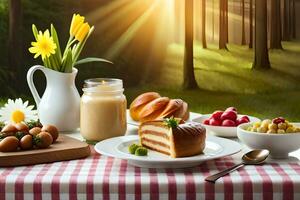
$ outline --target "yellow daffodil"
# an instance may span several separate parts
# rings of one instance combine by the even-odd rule
[[[55,50],[57,47],[53,40],[53,39],[50,35],[49,30],[44,31],[44,35],[40,30],[37,36],[36,42],[32,42],[31,45],[33,46],[29,48],[29,52],[36,55],[33,57],[36,58],[40,56],[40,54],[43,60],[47,57],[50,57],[51,54],[55,54]]]
[[[85,17],[81,16],[78,14],[73,14],[73,16],[70,28],[70,34],[71,36],[75,36],[76,34],[79,30],[83,24],[85,19]]]
[[[79,40],[77,41],[82,42],[88,34],[90,30],[90,27],[88,23],[84,23],[84,25],[83,23],[78,31],[75,36],[76,40]]]

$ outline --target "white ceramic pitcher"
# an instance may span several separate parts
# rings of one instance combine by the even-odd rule
[[[73,68],[72,73],[64,73],[55,71],[42,66],[37,65],[30,68],[27,74],[27,80],[28,84],[37,106],[39,118],[42,124],[50,124],[54,125],[61,131],[73,131],[79,128],[80,112],[80,96],[75,86],[75,80],[78,70],[75,68]],[[33,75],[36,70],[41,70],[45,74],[47,82],[46,89],[41,99],[35,87],[33,80]]]

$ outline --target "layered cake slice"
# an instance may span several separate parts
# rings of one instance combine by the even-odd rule
[[[197,123],[188,123],[178,124],[178,120],[174,119],[168,119],[164,120],[160,120],[148,121],[141,124],[139,128],[139,136],[141,145],[147,148],[170,156],[174,158],[180,157],[184,157],[196,155],[202,153],[205,147],[206,131],[204,127]]]

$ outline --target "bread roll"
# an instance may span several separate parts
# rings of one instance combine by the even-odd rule
[[[167,97],[161,97],[158,93],[154,92],[148,92],[138,96],[131,104],[130,107],[130,115],[133,120],[142,122],[152,120],[165,118],[172,117],[180,118],[185,121],[188,120],[189,116],[188,104],[182,100],[180,99],[171,99],[171,100]]]
[[[189,119],[189,115],[188,104],[185,102],[183,102],[182,106],[174,113],[174,117],[179,118],[180,118],[185,121]]]
[[[182,107],[184,102],[180,99],[171,99],[165,108],[161,113],[159,116],[159,118],[174,117],[176,111],[178,111]]]
[[[139,121],[139,114],[143,107],[147,104],[155,99],[159,98],[161,96],[158,93],[154,92],[148,92],[140,95],[131,103],[130,108],[130,114],[132,119],[136,121]]]
[[[143,107],[139,114],[139,120],[142,122],[151,120],[156,119],[159,117],[162,111],[166,106],[169,102],[171,100],[167,97],[160,97],[152,101]]]

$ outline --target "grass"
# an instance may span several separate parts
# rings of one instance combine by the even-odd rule
[[[228,45],[229,51],[223,50],[218,50],[216,45],[209,45],[207,49],[203,49],[197,42],[194,49],[195,75],[200,88],[204,90],[226,92],[244,94],[251,94],[269,92],[275,92],[288,90],[291,91],[300,89],[300,42],[283,42],[283,46],[285,50],[270,50],[270,61],[273,69],[268,70],[251,70],[253,59],[253,51],[246,46],[233,45],[233,44]],[[155,83],[162,85],[172,85],[178,88],[182,82],[183,49],[183,45],[173,44],[168,47],[166,58],[163,65],[160,70],[158,81]]]
[[[174,98],[181,98],[185,100],[189,103],[191,111],[202,113],[210,113],[218,109],[224,109],[230,106],[234,106],[238,108],[238,112],[256,116],[260,118],[271,118],[279,116],[283,116],[292,121],[300,121],[300,42],[283,42],[284,50],[270,50],[269,54],[272,67],[270,70],[252,70],[253,52],[246,46],[232,45],[228,45],[229,51],[223,50],[218,50],[216,45],[209,45],[207,49],[203,49],[197,42],[194,48],[195,74],[200,90],[195,90],[183,91],[180,88],[182,82],[183,46],[176,44],[169,46],[167,55],[157,80],[154,85],[150,85],[141,87],[127,88],[126,92],[129,102],[140,93],[147,91],[158,91],[162,95]]]

